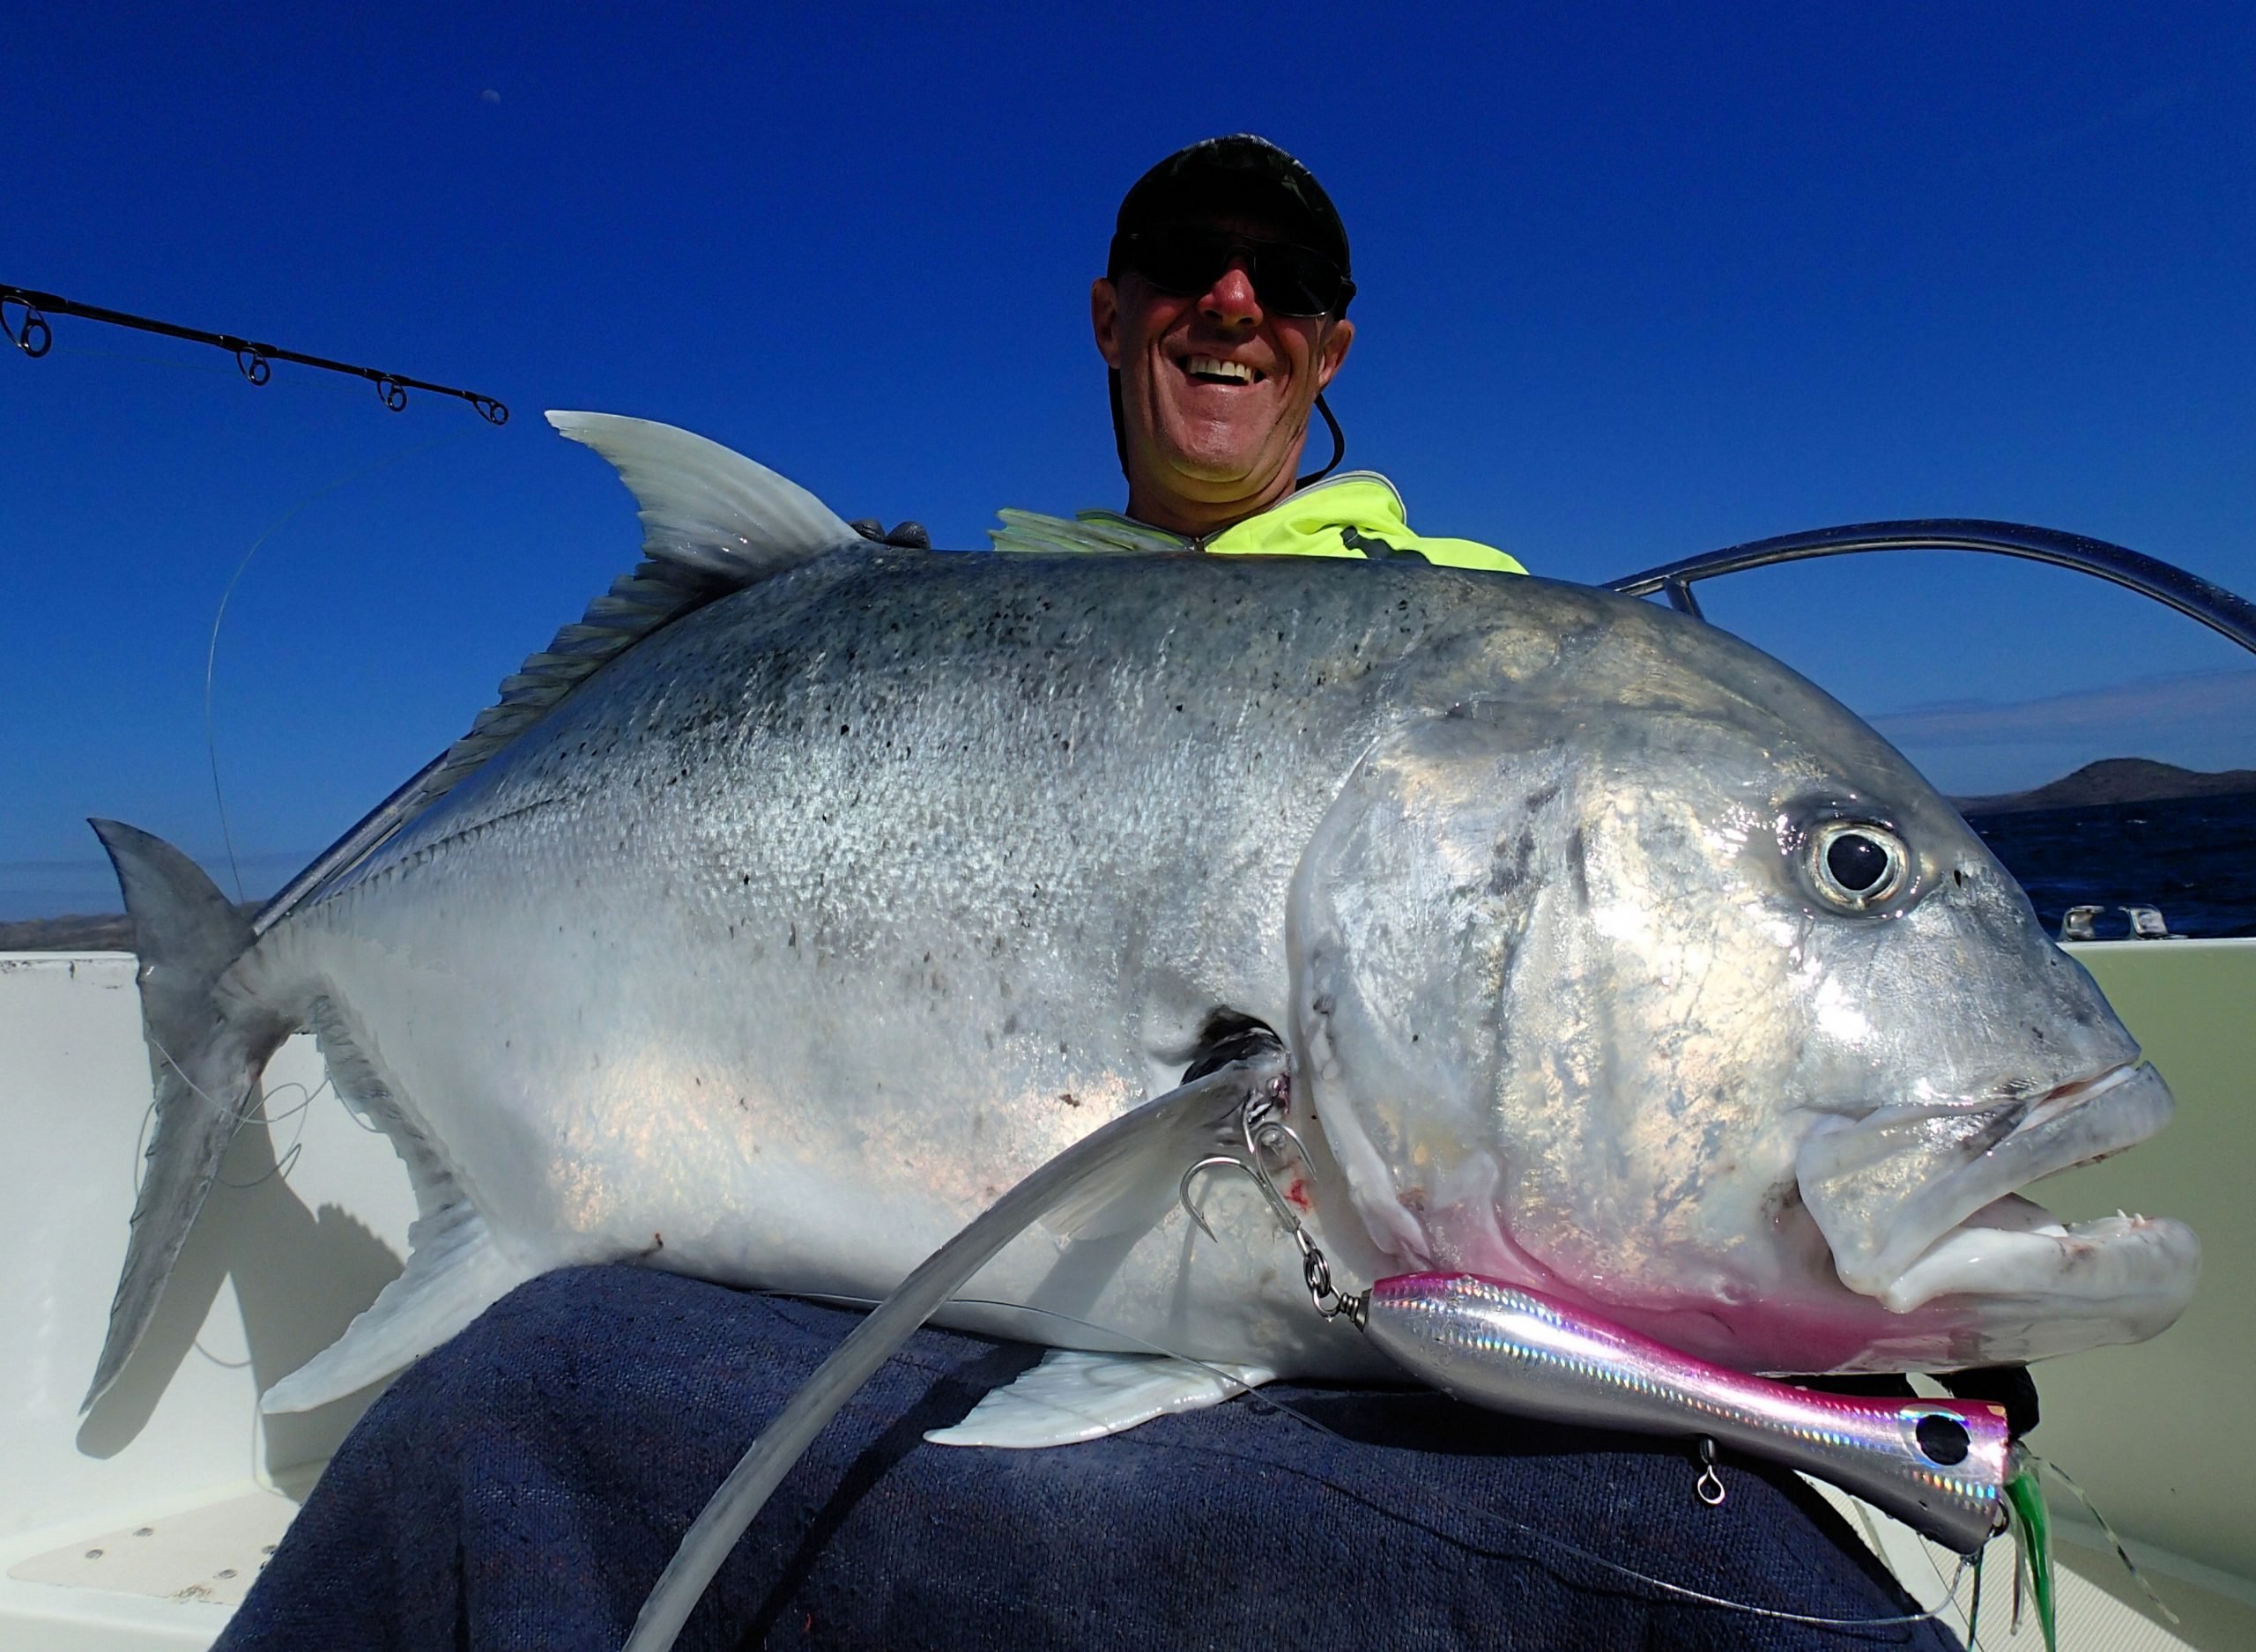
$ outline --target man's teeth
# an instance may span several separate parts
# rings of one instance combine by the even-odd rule
[[[1246,364],[1204,356],[1193,356],[1185,363],[1184,370],[1190,376],[1216,378],[1228,382],[1249,384],[1255,382],[1257,375],[1252,368]]]

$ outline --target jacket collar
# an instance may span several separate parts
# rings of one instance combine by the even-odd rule
[[[1085,510],[1070,519],[1007,508],[998,513],[1005,526],[989,532],[997,551],[1198,552],[1226,545],[1232,552],[1290,551],[1295,543],[1344,525],[1375,533],[1406,531],[1406,513],[1399,493],[1388,478],[1374,470],[1343,471],[1292,493],[1261,512],[1204,537],[1182,536],[1107,510]]]

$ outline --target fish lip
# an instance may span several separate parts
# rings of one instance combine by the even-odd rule
[[[1853,1123],[1812,1134],[1798,1154],[1797,1169],[1805,1202],[1832,1249],[1836,1271],[1849,1288],[1887,1302],[1892,1294],[1908,1304],[1913,1290],[1897,1288],[1909,1271],[1970,1218],[2046,1175],[2112,1154],[2150,1137],[2168,1123],[2175,1101],[2153,1068],[2134,1059],[2054,1085],[2035,1100],[1978,1104],[1909,1104],[1882,1108]]]
[[[2067,1296],[2081,1300],[2088,1312],[2104,1303],[2114,1310],[2137,1338],[2157,1332],[2176,1319],[2189,1301],[2199,1272],[2200,1242],[2188,1226],[2174,1219],[2119,1212],[2088,1221],[2060,1223],[2041,1205],[2019,1195],[2007,1195],[1946,1231],[1877,1297],[1883,1308],[1905,1315],[1940,1297],[1963,1294],[2027,1294],[2040,1291],[2050,1302]]]

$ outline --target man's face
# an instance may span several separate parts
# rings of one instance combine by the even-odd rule
[[[1161,526],[1198,534],[1260,509],[1291,490],[1314,401],[1343,362],[1354,329],[1345,318],[1285,316],[1266,308],[1241,257],[1198,294],[1161,293],[1134,270],[1094,283],[1091,310],[1097,344],[1107,363],[1119,371],[1132,515]],[[1257,241],[1277,238],[1258,224],[1224,220],[1218,226]]]

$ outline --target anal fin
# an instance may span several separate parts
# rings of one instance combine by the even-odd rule
[[[927,1432],[925,1441],[939,1445],[1033,1448],[1087,1441],[1126,1430],[1160,1416],[1206,1408],[1273,1379],[1275,1372],[1264,1367],[1232,1364],[1206,1365],[1165,1355],[1125,1355],[1055,1349],[1013,1383],[987,1394],[956,1426]]]
[[[352,1323],[337,1342],[269,1389],[260,1403],[266,1412],[306,1411],[350,1394],[397,1372],[457,1333],[532,1273],[505,1257],[477,1211],[449,1183],[450,1196],[410,1226],[411,1256],[405,1268]]]

